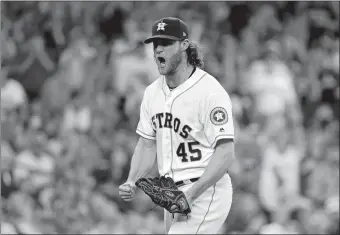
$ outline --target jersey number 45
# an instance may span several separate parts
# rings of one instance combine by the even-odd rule
[[[199,142],[195,141],[196,142],[182,142],[180,143],[176,152],[177,156],[182,158],[181,161],[184,162],[188,162],[188,151],[190,154],[190,162],[194,161],[198,161],[201,160],[202,156],[201,150],[197,148],[194,147],[197,145],[199,145]],[[187,143],[187,148],[186,146]]]

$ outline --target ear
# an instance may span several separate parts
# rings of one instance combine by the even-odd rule
[[[189,41],[190,40],[186,39],[182,41],[181,44],[181,51],[185,51],[189,46]]]

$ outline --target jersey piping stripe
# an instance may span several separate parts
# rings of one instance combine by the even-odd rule
[[[214,186],[213,192],[210,203],[209,204],[208,209],[205,215],[203,220],[199,226],[195,234],[196,234],[200,231],[199,230],[204,222],[206,218],[206,217],[208,214],[210,210],[211,205],[213,201],[214,196],[216,189],[216,182]]]
[[[157,137],[146,134],[143,132],[137,129],[137,131],[136,132],[142,136],[148,139],[152,139],[153,140]]]
[[[222,134],[224,135],[220,135],[216,136],[212,144],[212,147],[214,145],[217,140],[221,139],[221,137],[223,137],[227,139],[234,139],[234,135],[232,134]]]
[[[176,97],[174,99],[171,105],[170,109],[170,113],[172,113],[172,108],[174,103],[177,98],[190,89],[195,86],[198,82],[202,80],[202,78],[207,74],[205,73],[204,73],[201,78],[200,78],[193,84],[181,93]],[[172,178],[174,178],[174,174],[172,166],[173,164],[174,155],[173,154],[173,149],[171,146],[171,166],[170,166],[172,174]],[[172,138],[172,132],[173,134],[172,130],[170,136],[171,141],[171,145],[173,141]]]
[[[161,86],[162,88],[163,93],[165,97],[166,100],[166,92],[164,90],[164,82],[165,78],[163,77]]]

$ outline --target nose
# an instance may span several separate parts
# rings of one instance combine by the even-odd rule
[[[164,47],[158,44],[155,44],[154,47],[154,51],[158,54],[162,52],[164,48]]]

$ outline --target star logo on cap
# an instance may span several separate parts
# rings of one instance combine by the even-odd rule
[[[161,30],[165,31],[165,27],[167,24],[163,22],[161,22],[157,24],[157,31]]]

